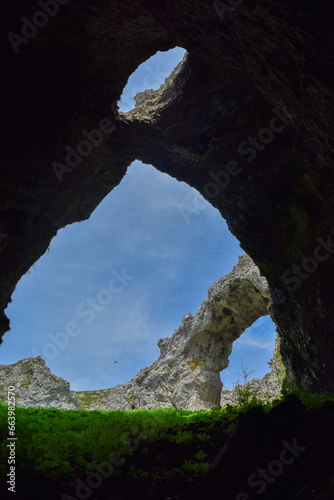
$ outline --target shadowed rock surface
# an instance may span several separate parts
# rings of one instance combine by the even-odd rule
[[[252,408],[244,415],[240,417],[238,425],[226,442],[222,444],[221,449],[210,469],[200,481],[186,489],[182,494],[175,496],[172,500],[200,500],[204,498],[217,498],[217,491],[221,488],[222,498],[244,500],[259,498],[266,500],[295,500],[331,500],[334,496],[334,488],[331,480],[333,468],[333,458],[326,459],[324,454],[328,453],[334,443],[333,425],[334,409],[332,402],[328,402],[318,411],[308,411],[296,396],[292,395],[272,409],[268,415],[259,408]]]

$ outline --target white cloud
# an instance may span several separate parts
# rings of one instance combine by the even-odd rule
[[[271,341],[265,341],[259,338],[249,337],[245,337],[241,336],[238,341],[241,345],[243,344],[249,346],[256,347],[256,348],[273,350],[275,344]]]

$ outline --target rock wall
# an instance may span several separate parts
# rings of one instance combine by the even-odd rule
[[[80,407],[86,409],[121,410],[163,408],[173,407],[194,411],[219,406],[228,395],[232,397],[234,393],[226,389],[222,390],[220,372],[228,366],[233,343],[255,320],[268,313],[269,292],[265,278],[261,276],[258,269],[248,256],[241,256],[238,263],[229,274],[220,279],[209,288],[207,297],[203,302],[194,317],[189,313],[184,317],[180,326],[175,331],[171,338],[160,339],[158,345],[161,351],[159,358],[150,366],[139,371],[133,380],[109,389],[97,391],[70,392],[69,383],[62,379],[51,374],[41,357],[29,358],[8,366],[0,366],[0,380],[3,385],[3,392],[8,385],[15,385],[17,393],[17,404],[23,406],[37,406],[76,409]],[[266,388],[265,398],[275,398],[280,391],[280,385],[274,375],[276,368],[276,363],[271,373],[257,383]],[[252,387],[256,384],[253,378]]]
[[[207,298],[203,301],[194,317],[189,313],[185,315],[180,326],[175,331],[171,338],[160,339],[158,345],[161,351],[159,358],[150,367],[141,369],[133,380],[103,392],[102,399],[97,395],[98,401],[86,405],[91,409],[103,408],[129,410],[135,408],[175,407],[192,411],[202,409],[208,409],[219,405],[222,386],[219,373],[228,366],[228,358],[231,353],[233,343],[242,333],[249,326],[261,316],[268,314],[269,292],[265,278],[261,277],[258,269],[248,256],[241,256],[238,263],[229,274],[220,279],[209,288]],[[76,395],[80,405],[80,393]]]
[[[80,409],[75,397],[70,390],[70,384],[65,380],[52,374],[41,357],[38,356],[34,358],[27,358],[19,361],[11,365],[0,365],[0,401],[7,402],[7,392],[9,386],[15,386],[15,405],[20,406],[68,409]]]
[[[4,312],[19,279],[46,250],[58,230],[68,224],[88,218],[97,205],[123,178],[129,165],[137,158],[194,187],[220,211],[233,233],[267,279],[271,293],[271,314],[278,327],[282,354],[289,376],[300,388],[334,393],[333,335],[334,269],[333,253],[334,183],[333,155],[334,59],[334,5],[332,1],[270,0],[244,1],[226,10],[222,3],[203,0],[158,2],[154,0],[96,0],[84,3],[78,0],[57,4],[57,14],[50,18],[42,11],[46,24],[37,28],[33,23],[41,24],[40,3],[12,0],[1,5],[1,37],[3,60],[3,101],[1,125],[0,292],[0,334],[10,329]],[[150,111],[147,100],[145,113],[124,117],[118,113],[117,103],[128,78],[138,65],[159,50],[167,50],[177,45],[186,48],[189,54],[163,102]],[[77,155],[85,131],[100,130],[102,141],[87,155]]]

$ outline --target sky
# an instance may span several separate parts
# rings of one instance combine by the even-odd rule
[[[187,185],[159,172],[151,166],[135,161],[120,184],[102,202],[87,221],[70,225],[59,231],[51,243],[50,249],[19,282],[6,312],[11,322],[11,331],[5,334],[0,350],[0,364],[10,364],[24,358],[41,355],[52,373],[69,381],[73,391],[94,390],[110,388],[134,378],[139,370],[150,365],[159,357],[160,352],[157,343],[160,338],[170,337],[189,311],[194,315],[207,294],[207,288],[224,275],[230,272],[243,251],[218,212],[195,191]],[[268,362],[272,356],[276,332],[271,319],[267,316],[254,323],[234,344],[229,367],[220,374],[225,387],[233,387],[242,371],[241,364],[254,376],[261,377],[269,371]],[[157,89],[182,58],[185,50],[176,48],[167,52],[159,52],[139,67],[129,80],[119,105],[121,111],[126,112],[134,107],[133,96],[147,88]]]

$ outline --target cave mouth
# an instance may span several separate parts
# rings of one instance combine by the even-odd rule
[[[11,334],[5,336],[1,347],[3,363],[10,364],[26,357],[41,355],[50,369],[70,382],[73,390],[91,390],[108,388],[127,381],[141,369],[155,361],[159,355],[157,340],[171,336],[188,310],[195,314],[212,283],[231,270],[241,252],[237,240],[232,236],[218,211],[202,198],[197,191],[148,165],[135,161],[118,187],[113,190],[94,211],[89,220],[67,226],[53,239],[48,253],[39,260],[30,273],[22,278],[7,309],[11,322]],[[184,56],[185,49],[177,47],[169,51],[157,53],[137,68],[125,87],[119,105],[120,111],[132,110],[134,96],[148,87],[155,89],[161,85]],[[113,287],[123,292],[114,296],[110,305],[105,285],[114,279]],[[213,242],[205,257],[202,240]],[[157,299],[153,309],[149,306],[153,299]],[[116,254],[112,254],[111,248],[118,248]],[[136,247],[136,240],[141,242],[140,248]],[[193,267],[198,270],[194,276]]]
[[[233,389],[238,381],[241,385],[246,381],[248,382],[254,377],[261,379],[271,370],[268,364],[272,359],[275,346],[275,340],[277,336],[276,327],[270,316],[263,316],[257,320],[249,327],[244,331],[238,339],[234,341],[231,355],[229,357],[229,366],[220,373],[221,378],[224,388]],[[248,376],[245,381],[243,369]]]
[[[135,103],[134,96],[147,90],[158,90],[160,86],[164,83],[166,78],[171,74],[173,70],[183,58],[186,51],[180,47],[176,47],[165,52],[159,51],[139,66],[133,74],[129,78],[118,103],[118,107],[120,112],[126,113],[133,110]]]
[[[70,382],[72,390],[95,390],[109,388],[134,378],[138,371],[154,362],[159,356],[158,339],[171,336],[189,310],[195,314],[212,283],[231,271],[241,252],[238,241],[233,237],[217,210],[203,199],[199,202],[198,193],[186,184],[158,171],[154,167],[135,161],[121,183],[99,205],[88,220],[70,225],[60,231],[52,241],[49,252],[40,259],[32,272],[22,278],[7,309],[7,313],[11,319],[11,333],[5,335],[2,347],[2,364],[11,364],[23,358],[41,355],[52,372]],[[115,292],[110,303],[106,290],[112,279]],[[203,246],[203,241],[211,241],[210,245]]]
[[[118,187],[113,190],[114,208],[110,207],[110,214],[116,213],[120,223],[120,207],[131,211],[130,205],[134,207],[130,219],[121,221],[120,228],[112,219],[106,220],[101,215],[105,201],[95,210],[90,220],[96,226],[82,232],[77,228],[88,221],[76,224],[62,230],[51,246],[52,255],[42,256],[53,261],[56,267],[51,270],[52,279],[41,286],[40,297],[50,288],[50,283],[61,283],[60,276],[64,267],[66,274],[61,289],[55,290],[52,301],[59,313],[51,325],[49,318],[50,304],[42,308],[46,313],[44,319],[36,316],[40,308],[37,298],[28,297],[28,306],[21,309],[25,314],[18,314],[15,320],[25,332],[27,312],[35,320],[43,341],[23,342],[23,352],[27,343],[30,348],[29,356],[41,355],[52,370],[71,382],[73,390],[91,390],[108,388],[127,381],[146,365],[152,364],[158,357],[157,340],[166,336],[170,337],[188,309],[195,313],[210,285],[231,270],[241,252],[237,242],[228,230],[218,211],[205,201],[197,191],[148,165],[136,161]],[[119,106],[121,112],[131,110],[133,97],[151,86],[154,90],[161,85],[184,55],[185,50],[178,47],[164,53],[158,53],[142,64],[130,78],[123,92]],[[116,242],[123,254],[115,256],[115,265],[103,251],[95,261],[81,265],[78,256],[82,255],[82,249],[90,255],[102,234],[102,245],[111,246]],[[161,273],[167,280],[161,285],[164,293],[159,299],[156,313],[150,309],[150,300],[162,293],[152,282],[148,287],[150,294],[142,294],[143,276],[150,276],[152,280],[160,283]],[[105,276],[115,281],[114,287],[117,291],[112,299],[115,307],[108,320],[109,300],[105,285]],[[127,196],[121,191],[133,173],[138,179]],[[214,246],[205,255],[202,242],[197,240],[212,241]],[[93,357],[92,343],[106,347]],[[106,339],[104,332],[108,331],[108,322],[113,315],[117,321],[109,324],[110,337]],[[142,236],[142,248],[136,251],[135,239]],[[133,217],[140,204],[144,208],[134,222]],[[134,258],[129,269],[125,257],[128,253]],[[106,233],[111,227],[114,235],[112,243],[108,239]],[[138,264],[136,260],[139,251],[147,257]],[[181,264],[181,253],[191,256],[186,263]],[[66,248],[70,249],[70,264],[63,260],[67,252]],[[170,188],[173,184],[180,189],[178,194],[172,194]],[[70,292],[70,281],[76,283],[77,292]],[[156,247],[148,232],[155,230]],[[159,214],[160,219],[152,221],[149,216],[153,213]],[[130,355],[127,345],[130,341],[135,350]],[[67,242],[64,231],[68,230],[73,231]],[[17,341],[14,324],[12,320],[12,337]],[[145,362],[142,358],[143,351],[149,352],[149,356]],[[129,297],[123,299],[123,290],[131,291]],[[72,269],[77,270],[77,278],[71,279]],[[193,279],[193,267],[201,270]],[[56,253],[61,258],[57,265],[53,257]],[[156,340],[151,337],[151,331],[158,332]],[[73,297],[81,297],[83,292],[87,296],[80,301]],[[135,280],[140,268],[140,284]],[[102,357],[98,367],[94,366],[96,360]],[[149,170],[153,178],[144,178]],[[28,356],[22,353],[15,361]],[[91,370],[88,376],[86,367],[91,364]],[[31,279],[37,279],[39,262],[36,276],[32,273]],[[167,229],[167,237],[163,235],[162,228]],[[43,266],[42,273],[48,274],[48,270]],[[224,256],[219,255],[222,247],[225,251]],[[122,349],[116,343],[123,340]],[[93,372],[99,372],[94,382]],[[162,55],[166,60],[159,66]],[[64,312],[69,321],[62,320]],[[79,245],[72,245],[75,238]],[[148,204],[148,195],[153,195]],[[176,229],[180,223],[183,229]],[[152,269],[152,263],[159,276]],[[170,297],[166,304],[167,292]],[[32,323],[29,330],[35,329]]]

